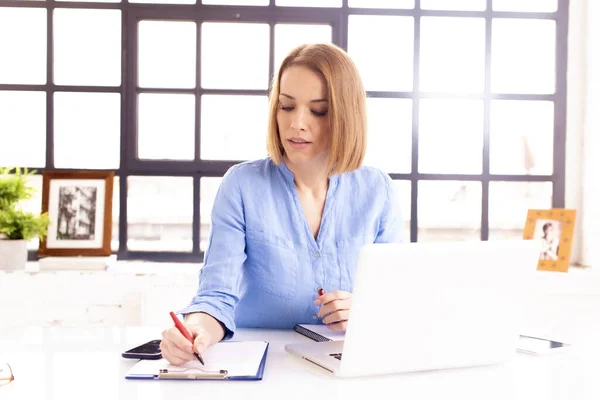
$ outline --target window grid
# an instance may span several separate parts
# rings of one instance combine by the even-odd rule
[[[494,181],[523,182],[553,182],[552,207],[564,207],[565,187],[566,97],[567,34],[568,28],[568,0],[558,0],[558,10],[553,13],[492,11],[492,0],[488,0],[485,11],[445,11],[420,9],[420,0],[415,0],[415,9],[380,9],[350,8],[347,0],[343,0],[341,8],[276,7],[274,0],[267,6],[165,5],[130,3],[87,3],[46,1],[42,2],[24,2],[16,0],[0,0],[0,7],[30,7],[47,9],[47,70],[48,82],[44,85],[0,84],[0,90],[46,91],[47,96],[46,111],[46,167],[37,171],[54,170],[54,92],[121,93],[121,165],[116,172],[119,177],[120,193],[119,248],[118,253],[119,259],[147,259],[159,261],[202,261],[203,255],[200,249],[200,177],[221,177],[236,161],[218,161],[200,160],[200,97],[204,94],[264,95],[268,91],[258,90],[201,89],[201,56],[196,57],[196,87],[192,89],[141,89],[137,87],[137,22],[144,19],[196,20],[197,52],[201,55],[201,22],[209,21],[230,22],[260,22],[269,24],[269,77],[273,72],[274,42],[274,27],[276,23],[327,23],[333,25],[332,42],[347,50],[348,15],[394,15],[414,17],[414,42],[419,43],[422,16],[485,17],[485,93],[457,95],[445,93],[420,93],[419,88],[419,46],[414,46],[413,89],[407,92],[369,91],[368,96],[379,98],[409,98],[413,100],[412,145],[411,173],[390,173],[391,179],[411,181],[411,209],[403,212],[411,216],[410,241],[417,241],[418,225],[418,185],[420,181],[437,180],[473,181],[482,183],[481,240],[487,240],[489,232],[489,182]],[[52,10],[57,8],[100,9],[118,9],[122,11],[122,28],[123,32],[121,70],[122,82],[120,86],[112,87],[54,85],[51,81],[53,74],[53,23]],[[193,248],[192,253],[131,251],[127,249],[127,177],[134,176],[185,176],[193,178]],[[427,174],[418,172],[419,128],[419,102],[427,98],[463,98],[484,99],[483,174]],[[556,90],[554,94],[503,94],[491,93],[491,60],[492,18],[548,19],[556,21],[556,57],[555,74]],[[554,102],[554,169],[552,175],[516,175],[490,174],[490,102],[497,99],[514,100],[545,100]],[[195,161],[137,160],[137,137],[135,116],[136,98],[139,93],[193,93],[196,99],[195,128]],[[29,259],[35,259],[36,255],[32,252]]]

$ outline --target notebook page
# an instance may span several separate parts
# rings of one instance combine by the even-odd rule
[[[229,376],[254,376],[257,372],[263,357],[267,344],[266,342],[258,341],[244,341],[240,342],[220,342],[208,348],[202,355],[205,365],[201,365],[199,361],[191,361],[181,366],[174,366],[168,363],[165,359],[155,360],[142,360],[136,364],[128,371],[128,375],[146,375],[157,374],[160,369],[167,369],[170,371],[183,371],[191,368],[203,371],[212,371],[227,370]]]
[[[308,330],[312,331],[333,341],[344,340],[345,336],[345,331],[333,331],[328,328],[327,325],[321,324],[300,324],[298,325]]]

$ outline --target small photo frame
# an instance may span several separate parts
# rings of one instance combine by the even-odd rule
[[[536,240],[540,242],[540,256],[537,269],[541,270],[563,272],[568,272],[569,267],[576,214],[576,210],[568,209],[551,209],[547,210],[528,210],[527,219],[523,235],[524,240]]]
[[[76,171],[74,172],[43,172],[42,212],[47,212],[50,221],[47,237],[41,241],[38,252],[39,256],[110,256],[111,250],[112,203],[114,171]]]

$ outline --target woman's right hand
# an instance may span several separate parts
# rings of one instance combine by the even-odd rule
[[[222,339],[224,335],[224,331],[220,323],[208,314],[200,313],[196,313],[187,315],[183,323],[194,341],[193,345],[187,340],[175,326],[170,327],[162,332],[162,338],[160,346],[163,358],[173,365],[182,365],[189,361],[197,360],[194,353],[202,354],[208,347],[216,343]]]

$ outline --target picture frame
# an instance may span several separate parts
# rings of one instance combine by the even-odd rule
[[[47,237],[40,241],[38,256],[111,256],[112,207],[114,171],[43,171],[42,212],[47,212],[50,220]]]
[[[555,208],[546,210],[534,209],[528,210],[526,223],[523,235],[523,239],[528,240],[539,240],[541,248],[537,269],[539,270],[563,272],[568,272],[570,262],[574,228],[576,220],[576,210],[572,209],[563,209]]]

